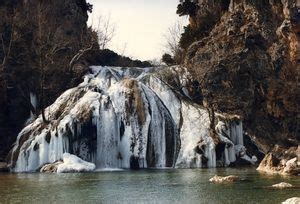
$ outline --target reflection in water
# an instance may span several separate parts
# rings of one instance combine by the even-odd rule
[[[0,192],[1,202],[6,203],[13,203],[17,202],[24,203],[47,203],[51,202],[62,203],[158,203],[260,203],[279,203],[288,198],[292,197],[299,196],[299,188],[283,190],[276,190],[266,187],[283,181],[288,182],[296,186],[300,186],[300,177],[290,177],[272,176],[263,174],[259,174],[253,169],[180,169],[176,170],[154,170],[132,171],[117,171],[99,172],[83,174],[0,174]],[[228,175],[236,175],[241,177],[244,181],[238,183],[225,185],[210,184],[207,180],[216,174],[223,176]]]

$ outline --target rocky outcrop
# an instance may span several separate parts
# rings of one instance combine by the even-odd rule
[[[274,174],[278,173],[288,175],[299,175],[300,173],[300,164],[298,158],[299,154],[296,155],[297,151],[293,148],[289,149],[291,150],[286,151],[280,155],[278,154],[278,150],[273,150],[273,153],[271,153],[267,154],[260,164],[257,170],[269,173]]]
[[[299,15],[294,2],[289,0],[285,1],[247,0],[236,1],[232,0],[229,8],[215,25],[207,37],[201,39],[190,46],[186,56],[185,65],[190,73],[191,81],[190,88],[197,82],[199,91],[191,91],[191,98],[197,99],[199,103],[213,110],[221,112],[240,115],[244,119],[246,132],[264,153],[274,153],[276,145],[281,149],[280,154],[273,154],[272,158],[281,160],[289,149],[296,149],[300,143],[299,120],[299,100],[300,96],[298,54],[298,25],[300,21]],[[286,169],[285,173],[295,171]],[[196,93],[202,97],[192,96]],[[280,165],[279,161],[275,166]]]

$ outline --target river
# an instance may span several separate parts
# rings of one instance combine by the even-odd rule
[[[94,172],[94,173],[75,174],[71,173],[67,174],[42,174],[38,173],[22,174],[0,174],[0,203],[107,203],[212,203],[268,203],[272,204],[279,203],[291,197],[300,196],[300,192],[299,188],[280,190],[269,188],[269,186],[283,181],[288,182],[296,186],[300,187],[300,177],[292,177],[272,176],[264,174],[260,174],[254,169],[231,169],[177,169],[149,170],[131,171],[127,170]],[[241,177],[243,181],[233,184],[222,185],[218,184],[212,184],[207,180],[217,174],[222,176],[231,175],[236,175]]]

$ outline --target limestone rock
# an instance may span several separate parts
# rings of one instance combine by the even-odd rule
[[[241,179],[237,176],[232,175],[224,177],[219,176],[215,175],[214,177],[209,180],[210,182],[215,183],[223,184],[236,182],[240,180]]]
[[[272,185],[273,188],[284,189],[285,188],[289,188],[293,187],[293,185],[285,182],[283,182],[276,184]]]
[[[283,173],[286,174],[296,175],[300,174],[300,166],[298,164],[299,160],[298,162],[297,157],[294,158],[286,162],[285,166],[283,170]]]
[[[298,156],[290,154],[287,150],[297,147],[300,143],[298,135],[297,121],[300,113],[298,102],[300,92],[298,87],[300,50],[300,14],[292,0],[275,1],[247,0],[230,0],[229,12],[224,12],[218,22],[211,30],[206,30],[208,35],[189,46],[185,60],[185,67],[191,73],[192,81],[197,81],[201,87],[199,91],[203,100],[199,102],[208,107],[213,107],[217,111],[239,115],[245,120],[246,131],[264,153],[274,153],[271,158],[268,154],[264,163],[270,162],[270,164],[262,164],[258,169],[276,173],[296,174],[298,171],[295,165],[280,165],[282,159],[287,161]],[[278,144],[283,144],[279,153],[273,148]],[[190,94],[193,97],[192,90]]]
[[[299,175],[300,173],[300,168],[299,163],[296,157],[292,159],[288,160],[284,159],[286,158],[278,159],[274,154],[270,153],[268,154],[267,154],[257,169],[259,171],[260,171],[273,174],[294,175]]]

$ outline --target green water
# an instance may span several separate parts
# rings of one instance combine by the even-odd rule
[[[271,204],[280,203],[288,198],[300,196],[300,189],[276,190],[267,187],[270,185],[284,181],[292,184],[296,186],[300,186],[300,177],[291,177],[271,176],[260,174],[253,169],[217,169],[213,170],[205,169],[175,169],[170,170],[155,170],[101,172],[81,174],[0,174],[0,203],[189,203],[269,203]],[[222,185],[212,184],[207,180],[216,174],[224,176],[233,174],[241,177],[244,181],[233,184]]]

